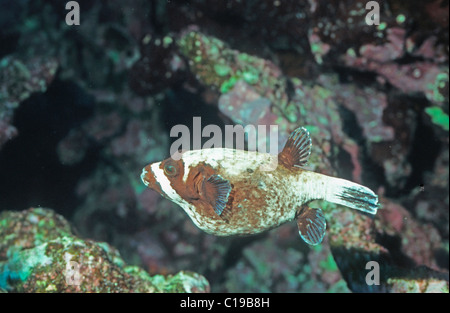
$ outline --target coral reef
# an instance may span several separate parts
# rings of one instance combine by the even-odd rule
[[[0,59],[0,148],[7,141],[17,136],[18,132],[16,128],[11,123],[14,112],[21,102],[25,100],[32,94],[36,92],[45,92],[48,85],[52,82],[58,66],[58,62],[54,59],[50,59],[38,57],[24,61],[17,57],[11,55]]]
[[[280,107],[285,107],[287,100],[287,96],[283,91],[286,83],[281,71],[271,62],[267,60],[231,49],[222,41],[216,38],[208,36],[200,32],[189,29],[181,33],[180,39],[176,41],[180,51],[188,60],[191,73],[202,83],[210,87],[217,88],[221,93],[225,93],[231,89],[238,81],[243,81],[252,86],[258,94],[269,99],[274,104]]]
[[[20,102],[21,102],[28,98],[33,92],[45,92],[48,86],[52,81],[57,69],[58,63],[54,59],[47,60],[38,58],[29,60],[27,60],[25,64],[21,60],[11,56],[8,56],[0,60],[0,66],[1,74],[0,78],[1,94],[0,103],[7,108],[17,108]]]
[[[383,208],[377,218],[373,219],[339,207],[329,208],[327,215],[327,220],[330,225],[330,233],[329,240],[332,253],[350,289],[354,291],[364,292],[383,291],[395,292],[406,291],[402,285],[411,284],[411,292],[415,288],[416,292],[433,292],[437,290],[448,292],[448,273],[436,263],[435,256],[441,248],[441,239],[436,229],[430,224],[421,225],[417,223],[407,210],[400,205],[392,202],[387,199],[381,199]],[[379,285],[367,285],[366,276],[361,275],[361,271],[371,260],[380,263],[382,277]],[[352,258],[347,258],[350,250]]]
[[[403,293],[449,293],[448,278],[444,275],[437,275],[428,271],[428,270],[420,268],[421,269],[416,270],[416,273],[407,278],[392,278],[388,279],[387,283],[389,287],[390,292]]]
[[[0,215],[0,288],[14,292],[205,292],[209,291],[209,285],[205,278],[197,273],[183,272],[166,276],[159,275],[151,276],[139,267],[126,265],[118,251],[107,243],[81,239],[75,235],[71,225],[61,216],[49,209],[37,208],[32,208],[22,212],[3,211]]]
[[[258,292],[350,292],[337,267],[326,241],[322,245],[310,250],[305,249],[299,250],[295,243],[296,231],[295,227],[284,226],[280,233],[273,233],[265,240],[250,245],[242,251],[243,258],[238,261],[234,267],[227,272],[225,286],[227,292],[238,292],[244,288],[249,291]],[[294,238],[289,240],[287,245],[286,238]],[[272,283],[267,284],[268,280]]]
[[[431,103],[442,104],[448,100],[448,68],[439,64],[445,61],[444,56],[437,55],[433,55],[437,50],[427,49],[423,47],[430,46],[436,40],[432,37],[426,40],[415,54],[426,59],[431,59],[435,62],[425,61],[419,61],[409,64],[398,64],[395,60],[405,57],[403,48],[406,44],[406,29],[393,27],[387,30],[387,43],[379,46],[369,45],[361,46],[359,50],[359,56],[355,56],[354,51],[347,51],[345,58],[345,64],[350,67],[355,67],[359,70],[366,70],[374,72],[378,74],[381,81],[385,80],[406,94],[411,93],[422,93]],[[432,51],[428,54],[426,51]]]

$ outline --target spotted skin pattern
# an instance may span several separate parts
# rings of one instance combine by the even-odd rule
[[[320,174],[305,170],[301,166],[305,164],[311,148],[311,141],[307,129],[299,128],[289,138],[284,150],[278,156],[263,153],[223,148],[217,148],[187,151],[182,154],[179,160],[168,159],[148,165],[142,171],[141,178],[145,185],[182,207],[197,227],[208,233],[221,236],[256,234],[276,227],[284,223],[294,220],[298,222],[300,236],[309,244],[315,245],[321,242],[326,231],[326,223],[322,210],[307,207],[307,203],[313,200],[322,199],[375,215],[378,205],[378,198],[370,189],[349,181]]]

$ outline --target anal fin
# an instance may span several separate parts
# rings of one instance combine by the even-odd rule
[[[300,237],[309,245],[316,245],[321,243],[324,237],[326,229],[326,220],[322,210],[317,208],[311,208],[307,206],[303,206],[297,218],[297,223]]]

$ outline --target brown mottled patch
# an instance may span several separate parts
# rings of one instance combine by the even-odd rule
[[[280,153],[278,156],[278,162],[287,168],[292,168],[294,165],[295,164],[291,154],[290,152],[286,152],[284,153]],[[284,149],[283,151],[285,151]]]
[[[217,172],[208,164],[201,162],[195,166],[185,170],[189,171],[187,178],[185,183],[181,181],[184,186],[184,191],[178,194],[184,199],[195,206],[197,213],[201,215],[206,221],[213,221],[218,219],[222,220],[223,212],[220,218],[214,210],[213,205],[213,201],[208,196],[205,192],[204,184],[207,179]]]
[[[267,208],[267,204],[263,192],[255,187],[251,180],[242,179],[233,184],[232,199],[229,203],[230,206],[229,211],[232,213],[229,217],[229,224],[236,225],[244,223],[250,224],[249,233],[254,231],[251,229],[256,229],[260,227],[261,221],[264,217],[264,212]]]
[[[202,187],[204,180],[209,178],[210,176],[215,174],[214,169],[210,166],[202,162],[195,166],[184,170],[188,171],[188,175],[185,184],[182,180],[181,183],[185,185],[186,193],[187,196],[194,199],[201,199],[205,200]]]

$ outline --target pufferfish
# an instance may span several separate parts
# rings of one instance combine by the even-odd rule
[[[302,168],[307,162],[312,146],[310,134],[304,127],[298,127],[289,137],[282,151],[277,155],[253,151],[238,150],[226,148],[215,148],[186,151],[182,153],[179,161],[172,158],[147,165],[142,171],[141,178],[145,185],[182,207],[196,226],[208,233],[219,236],[242,235],[256,234],[279,226],[290,221],[297,222],[300,237],[308,244],[315,245],[321,243],[326,231],[326,221],[323,211],[319,208],[309,208],[308,203],[313,200],[323,200],[375,215],[378,208],[378,198],[373,191],[366,187],[350,181],[313,172]]]

